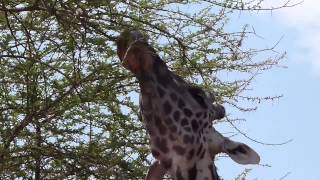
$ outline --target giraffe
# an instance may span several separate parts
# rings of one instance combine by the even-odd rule
[[[213,103],[213,99],[208,97],[201,88],[191,85],[168,69],[166,65],[157,54],[151,45],[149,45],[146,37],[138,31],[124,30],[117,39],[117,53],[124,67],[133,73],[138,80],[140,88],[140,106],[143,122],[150,139],[150,143],[151,153],[157,161],[150,168],[147,179],[160,179],[166,172],[175,180],[215,180],[219,179],[216,169],[212,159],[215,154],[219,152],[220,145],[223,144],[222,149],[228,149],[233,155],[244,152],[242,146],[231,146],[234,148],[229,149],[228,141],[222,138],[217,131],[213,131],[212,120],[222,118],[225,114],[225,110],[223,106]],[[256,162],[258,160],[251,160]]]

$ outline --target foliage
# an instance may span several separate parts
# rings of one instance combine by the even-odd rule
[[[257,101],[264,100],[260,97],[246,97],[242,95],[255,75],[276,65],[283,56],[274,56],[265,60],[254,60],[255,55],[262,51],[268,51],[273,49],[256,50],[243,48],[244,38],[255,34],[244,27],[240,32],[228,32],[224,29],[230,15],[237,10],[255,10],[260,8],[260,1],[246,3],[236,0],[215,1],[199,0],[184,1],[176,0],[105,1],[93,0],[88,1],[68,0],[1,0],[0,9],[0,179],[18,178],[29,179],[142,179],[150,161],[146,135],[138,116],[139,112],[136,102],[137,83],[135,79],[122,67],[116,55],[114,42],[118,33],[127,28],[137,28],[144,31],[150,37],[150,41],[173,71],[208,90],[216,93],[220,101],[245,111],[252,109],[239,106],[238,101],[248,100]],[[219,73],[230,72],[241,74],[242,79],[227,81],[219,77]]]

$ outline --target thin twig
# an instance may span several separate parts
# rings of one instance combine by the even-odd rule
[[[293,141],[293,139],[290,139],[284,142],[278,143],[267,143],[259,141],[253,138],[252,138],[246,134],[244,132],[234,125],[232,121],[229,120],[231,119],[226,118],[226,119],[231,125],[235,130],[248,139],[259,144],[271,146],[278,146],[287,144]]]

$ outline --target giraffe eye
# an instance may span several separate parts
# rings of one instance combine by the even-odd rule
[[[208,108],[208,107],[203,97],[203,93],[204,94],[202,90],[198,88],[192,87],[191,86],[188,90],[189,92],[196,101],[197,101],[200,106],[204,108]]]

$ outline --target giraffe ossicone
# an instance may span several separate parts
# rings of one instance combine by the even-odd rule
[[[166,172],[175,180],[215,180],[219,179],[214,162],[214,158],[217,153],[224,152],[228,154],[232,159],[241,164],[253,164],[258,163],[260,159],[257,153],[248,146],[244,144],[236,142],[224,137],[212,127],[212,120],[223,118],[225,115],[225,110],[223,106],[215,103],[213,98],[208,96],[201,88],[191,85],[169,70],[164,61],[163,62],[154,49],[148,44],[147,39],[143,34],[138,31],[134,31],[126,30],[120,34],[117,40],[117,53],[125,68],[132,72],[138,80],[140,88],[140,107],[145,128],[150,138],[150,147],[152,155],[157,161],[151,165],[146,180],[156,180],[161,179]]]

